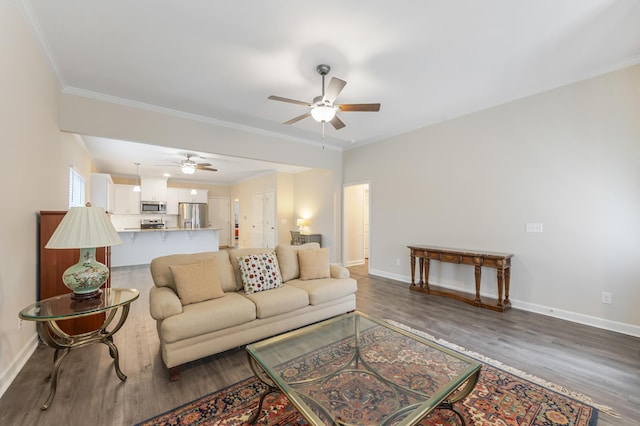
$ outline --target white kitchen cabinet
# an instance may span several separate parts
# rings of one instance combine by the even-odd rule
[[[140,196],[142,201],[167,201],[167,183],[166,179],[161,179],[143,178],[141,181],[141,191]]]
[[[133,191],[134,185],[114,184],[114,214],[140,214],[140,192]]]
[[[167,188],[167,214],[172,215],[177,215],[178,213],[179,194],[180,190],[179,188]]]
[[[100,207],[109,213],[113,212],[115,202],[114,201],[115,196],[113,180],[109,174],[93,173],[92,172],[90,180],[90,202],[93,207]]]
[[[200,189],[196,189],[196,194],[192,194],[190,189],[179,189],[178,196],[178,202],[186,202],[207,203],[208,201],[208,190]]]

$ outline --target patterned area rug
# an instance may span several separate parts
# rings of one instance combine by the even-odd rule
[[[502,365],[481,355],[472,353],[443,341],[436,342],[482,361],[480,380],[471,394],[455,405],[468,425],[489,426],[533,425],[540,426],[566,425],[571,426],[593,426],[597,423],[598,410],[586,396],[575,393]],[[253,412],[257,409],[260,397],[268,388],[255,378],[250,378],[177,408],[140,424],[141,425],[245,425]],[[256,424],[261,425],[308,425],[295,407],[279,391],[268,395],[264,402],[262,412]],[[336,362],[350,350],[349,344],[343,342],[331,346],[282,367],[283,374],[307,375]],[[434,411],[422,421],[420,425],[459,425],[459,419],[451,411],[442,409]],[[379,332],[363,335],[363,345],[374,347],[388,341],[389,336]],[[375,410],[384,410],[384,406],[372,404],[373,408],[362,424],[370,424],[375,417]],[[433,337],[401,325],[393,324],[430,340],[437,341]],[[415,370],[402,370],[403,374],[416,376]],[[609,407],[597,407],[606,411]]]

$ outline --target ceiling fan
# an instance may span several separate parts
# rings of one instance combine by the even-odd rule
[[[191,158],[196,156],[193,154],[186,153],[188,154],[183,154],[186,156],[186,160],[181,160],[180,162],[172,161],[176,166],[180,167],[183,174],[191,175],[194,174],[196,170],[202,170],[215,172],[219,170],[211,167],[212,165],[209,163],[197,163],[193,160]]]
[[[321,64],[316,67],[317,72],[322,76],[322,95],[315,97],[311,103],[270,95],[268,99],[305,106],[311,109],[307,112],[283,123],[287,125],[293,124],[307,117],[311,116],[317,121],[322,123],[329,122],[337,130],[345,127],[345,123],[335,114],[339,111],[352,112],[352,111],[373,112],[379,111],[380,107],[380,103],[358,104],[334,104],[335,100],[346,84],[347,82],[333,76],[325,92],[325,77],[331,69],[329,65]]]

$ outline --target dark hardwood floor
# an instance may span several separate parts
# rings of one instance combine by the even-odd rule
[[[391,319],[439,337],[539,377],[590,396],[595,402],[612,407],[622,418],[600,414],[598,425],[640,425],[640,339],[514,309],[501,313],[480,309],[450,299],[408,291],[408,284],[367,275],[365,266],[351,268],[352,276],[358,280],[357,309],[378,318]],[[133,305],[127,323],[115,338],[121,357],[121,368],[129,378],[123,383],[116,377],[106,345],[96,345],[73,351],[66,359],[60,371],[57,395],[51,407],[43,412],[39,408],[48,395],[49,387],[43,380],[49,373],[52,363],[53,350],[40,345],[18,376],[0,400],[0,425],[131,425],[251,376],[244,349],[239,348],[189,364],[183,368],[181,381],[170,383],[161,361],[155,323],[148,313],[148,289],[153,285],[147,266],[115,268],[112,274],[113,287],[132,287],[140,290],[141,296]]]

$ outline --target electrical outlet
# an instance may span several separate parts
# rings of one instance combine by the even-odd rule
[[[527,223],[526,226],[526,232],[530,233],[531,232],[542,233],[543,231],[543,224],[541,223]]]
[[[612,293],[610,292],[605,292],[603,291],[602,293],[601,300],[603,304],[612,304]]]

